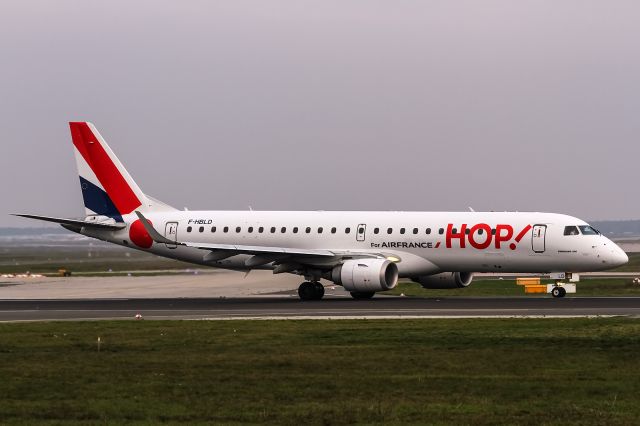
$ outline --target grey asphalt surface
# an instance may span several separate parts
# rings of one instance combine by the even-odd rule
[[[145,319],[237,319],[260,318],[408,318],[451,317],[555,317],[588,316],[640,316],[640,297],[574,297],[559,299],[547,297],[532,298],[528,297],[494,298],[437,298],[377,297],[371,300],[353,300],[341,297],[328,297],[321,301],[303,302],[289,296],[263,296],[242,298],[187,298],[103,299],[37,300],[0,300],[0,321],[85,320],[112,319],[133,319],[138,313]]]

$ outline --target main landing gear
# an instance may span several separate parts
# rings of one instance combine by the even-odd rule
[[[298,294],[301,300],[306,301],[317,300],[321,300],[325,293],[324,287],[320,282],[316,281],[308,281],[301,284],[298,289]],[[349,292],[353,299],[360,300],[364,300],[371,299],[375,294],[375,292]]]
[[[371,299],[375,294],[375,292],[350,292],[350,296],[351,295],[353,299],[360,300]]]
[[[323,297],[325,292],[324,287],[320,282],[314,281],[316,282],[304,282],[299,286],[298,290],[298,294],[301,300],[305,301],[310,300],[319,300]]]

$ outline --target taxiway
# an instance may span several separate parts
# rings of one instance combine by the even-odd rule
[[[371,300],[358,301],[336,296],[330,296],[324,300],[313,302],[302,302],[290,296],[262,296],[245,298],[214,298],[100,299],[39,300],[0,300],[0,321],[85,320],[116,319],[133,319],[138,315],[145,319],[329,319],[376,318],[505,317],[567,317],[590,316],[640,316],[640,297],[595,297],[553,299],[548,297],[530,298],[521,297],[499,298],[439,298],[377,297]]]

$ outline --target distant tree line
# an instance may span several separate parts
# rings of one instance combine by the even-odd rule
[[[640,220],[621,220],[619,221],[596,221],[590,222],[590,224],[604,234],[610,237],[631,237],[640,236]]]

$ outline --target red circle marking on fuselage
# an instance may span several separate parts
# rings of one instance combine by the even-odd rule
[[[144,226],[140,220],[137,220],[131,224],[129,232],[129,236],[131,240],[136,246],[147,249],[151,247],[153,243],[152,239],[144,227]]]

